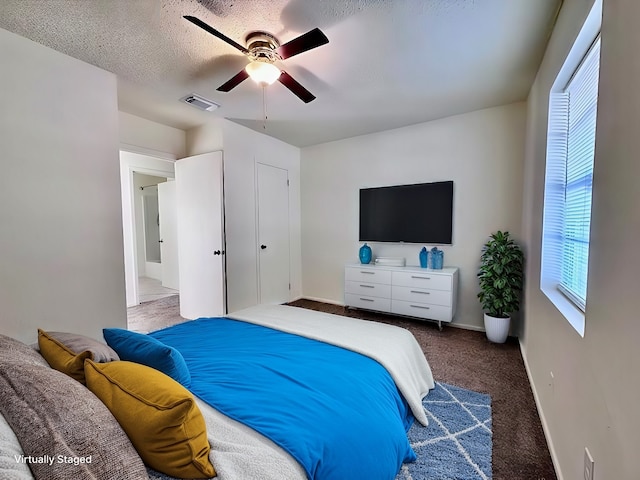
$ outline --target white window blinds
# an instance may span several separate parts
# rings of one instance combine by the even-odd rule
[[[600,51],[600,39],[598,38],[587,54],[562,92],[551,93],[545,189],[542,277],[553,279],[560,290],[584,312],[586,303],[593,169],[597,108]]]

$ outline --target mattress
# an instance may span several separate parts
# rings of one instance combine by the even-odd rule
[[[227,317],[265,326],[339,346],[369,356],[385,367],[395,382],[417,420],[423,424],[428,423],[422,406],[422,399],[434,385],[430,368],[419,345],[411,333],[404,329],[388,325],[292,307],[275,305],[254,307],[233,313]],[[206,422],[211,448],[210,457],[220,480],[302,480],[307,478],[305,471],[293,457],[275,443],[251,428],[222,414],[201,399],[195,398]],[[4,445],[0,457],[11,457],[20,451]],[[150,472],[150,478],[169,479],[166,475]],[[29,478],[29,473],[23,468],[18,478]]]

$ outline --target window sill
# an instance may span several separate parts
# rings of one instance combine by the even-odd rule
[[[585,323],[585,314],[572,302],[559,291],[555,284],[551,285],[547,285],[541,284],[541,290],[566,319],[581,337],[584,337]]]

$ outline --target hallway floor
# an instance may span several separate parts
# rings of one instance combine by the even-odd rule
[[[161,281],[147,277],[139,277],[139,302],[143,303],[178,294],[178,290],[167,288],[162,285]]]

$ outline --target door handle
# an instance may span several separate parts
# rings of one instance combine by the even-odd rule
[[[157,242],[162,243],[163,243],[163,240],[161,239]]]
[[[212,253],[215,255],[221,255],[221,251],[219,250],[217,250]]]
[[[263,250],[267,248],[267,246],[263,244],[259,247]]]

